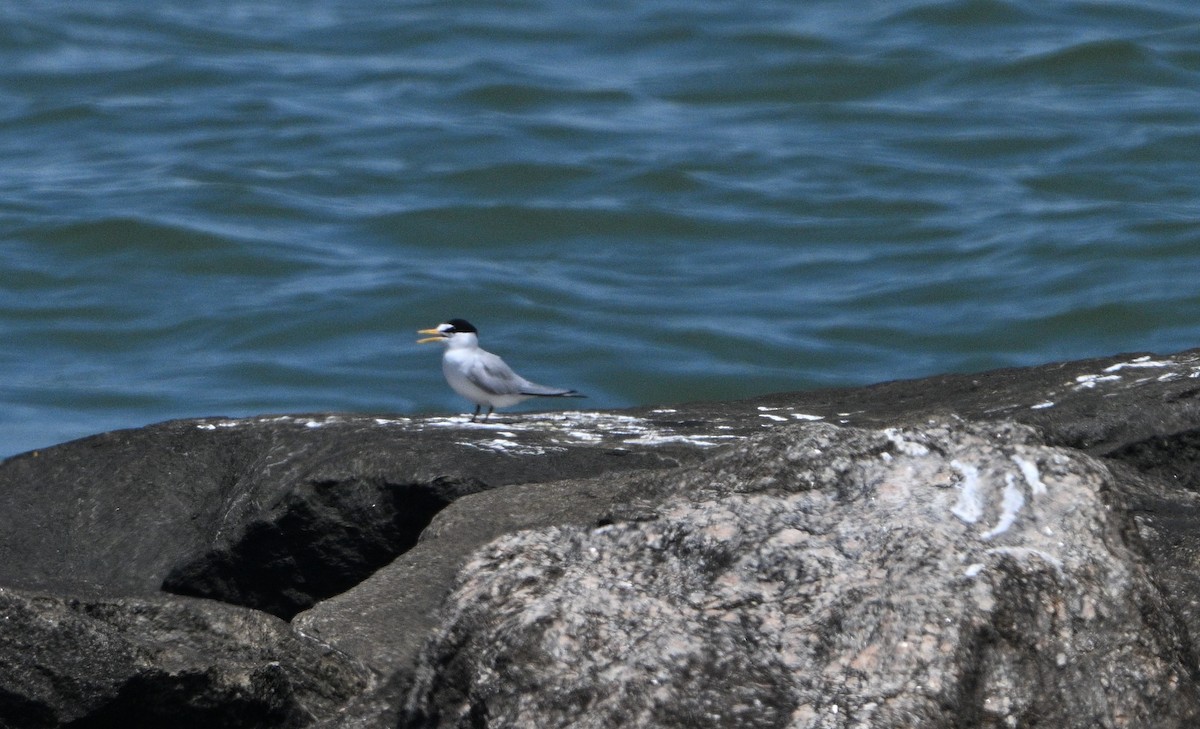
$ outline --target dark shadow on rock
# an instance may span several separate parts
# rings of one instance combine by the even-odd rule
[[[450,502],[445,490],[428,488],[425,484],[395,484],[384,481],[356,480],[315,482],[284,497],[281,503],[245,527],[229,545],[208,551],[171,569],[164,581],[162,590],[177,594],[204,597],[262,610],[287,620],[320,600],[341,593],[412,547],[433,516]],[[456,490],[477,490],[480,485],[453,484]]]
[[[263,613],[204,600],[176,597],[79,600],[0,589],[0,656],[0,726],[16,728],[126,729],[131,728],[195,729],[221,727],[257,729],[302,727],[335,714],[342,705],[371,685],[373,678],[357,661],[294,634],[286,623]]]
[[[1187,430],[1180,432],[1162,434],[1122,445],[1103,454],[1110,467],[1121,476],[1121,496],[1131,521],[1132,539],[1136,539],[1155,567],[1155,579],[1175,610],[1180,622],[1176,627],[1180,649],[1188,654],[1188,664],[1198,668],[1193,680],[1200,680],[1200,646],[1195,642],[1200,633],[1200,550],[1200,430]]]
[[[1169,482],[1176,487],[1200,493],[1200,430],[1189,430],[1181,432],[1157,435],[1119,447],[1103,453],[1104,457],[1127,464],[1141,472]]]
[[[202,672],[181,675],[149,674],[132,677],[109,703],[91,715],[64,725],[64,729],[207,729],[214,727],[233,729],[257,729],[261,727],[302,727],[309,721],[295,706],[270,701],[249,692],[216,689],[211,678]],[[261,682],[258,688],[268,695],[275,692],[283,693],[287,690],[268,674],[257,679]]]

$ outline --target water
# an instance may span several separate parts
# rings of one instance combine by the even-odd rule
[[[209,3],[41,0],[0,5],[0,456],[100,431],[179,417],[335,410],[400,413],[466,411],[441,380],[436,348],[415,346],[415,330],[458,316],[479,326],[483,341],[533,380],[585,390],[597,408],[743,396],[1142,350],[1174,351],[1200,345],[1200,6],[1190,0],[1065,2],[983,0],[856,2],[463,2],[218,0]]]

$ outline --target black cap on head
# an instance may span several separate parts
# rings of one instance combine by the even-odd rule
[[[478,333],[476,328],[464,319],[454,318],[456,319],[451,319],[446,322],[448,324],[453,328],[453,331],[463,333]]]

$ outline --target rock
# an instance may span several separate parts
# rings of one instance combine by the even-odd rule
[[[966,419],[983,421],[1010,420],[1035,426],[1042,432],[1048,444],[1076,448],[1098,456],[1144,439],[1200,428],[1200,349],[1167,356],[1139,353],[969,374],[938,375],[922,379],[888,382],[866,387],[777,394],[746,401],[763,419],[779,418],[778,422],[812,418],[837,424],[879,428],[938,414],[955,414]]]
[[[154,595],[161,589],[253,607],[287,618],[323,598],[342,592],[411,547],[433,514],[459,496],[504,484],[676,464],[676,458],[650,446],[613,453],[588,441],[560,443],[554,418],[533,419],[519,441],[496,436],[496,428],[463,428],[456,422],[351,416],[282,416],[240,420],[207,419],[171,422],[140,429],[108,433],[9,459],[0,464],[0,487],[7,505],[0,512],[0,585],[75,595]]]
[[[284,622],[260,612],[186,598],[135,598],[80,600],[0,589],[0,720],[0,726],[33,728],[130,726],[215,727],[300,727],[335,714],[342,705],[371,685],[371,675],[362,665],[293,633]]]
[[[918,428],[869,431],[812,426],[756,439],[695,468],[668,477],[657,519],[592,526],[551,527],[510,533],[476,552],[465,566],[418,668],[403,727],[637,726],[676,727],[1027,726],[1191,726],[1200,712],[1187,654],[1179,650],[1173,618],[1140,558],[1123,537],[1124,520],[1110,510],[1111,476],[1103,465],[1079,453],[1041,446],[1029,428],[944,422]]]
[[[1118,457],[1120,449],[1133,447],[1155,431],[1200,427],[1200,415],[1195,398],[1200,351],[1155,358],[1139,354],[966,375],[945,375],[922,380],[891,382],[864,388],[781,394],[740,402],[691,404],[629,412],[666,432],[653,439],[660,442],[722,434],[732,443],[794,423],[831,422],[886,427],[910,418],[960,412],[979,420],[1010,418],[1037,425],[1045,441]],[[510,486],[464,496],[436,516],[416,547],[353,588],[297,616],[294,624],[302,631],[365,660],[386,675],[398,677],[385,704],[391,706],[399,696],[424,635],[434,626],[434,608],[441,602],[466,555],[497,536],[520,529],[560,525],[594,526],[603,522],[636,520],[653,511],[661,480],[657,473],[629,471],[617,477]],[[1200,635],[1200,601],[1186,597],[1200,595],[1198,552],[1181,550],[1179,544],[1199,544],[1190,534],[1200,532],[1194,509],[1180,513],[1181,505],[1195,502],[1190,493],[1156,487],[1161,481],[1138,478],[1138,472],[1124,469],[1112,499],[1122,502],[1164,570],[1157,578],[1176,588],[1167,595],[1188,625],[1183,635]],[[1160,448],[1153,457],[1161,476],[1178,466]],[[392,722],[393,710],[376,718],[382,723]],[[680,456],[681,464],[697,462]]]
[[[732,403],[702,403],[610,413],[532,414],[485,426],[466,423],[464,418],[406,418],[360,415],[274,416],[233,420],[216,418],[176,421],[134,430],[111,432],[0,462],[0,585],[78,595],[153,595],[162,589],[255,607],[286,618],[324,598],[344,592],[411,547],[432,514],[459,496],[509,484],[546,482],[628,470],[663,468],[700,461],[710,449],[790,422],[823,421],[846,425],[883,426],[928,414],[952,412],[973,419],[1012,419],[1042,427],[1050,444],[1074,446],[1100,455],[1154,437],[1168,436],[1200,426],[1200,350],[1167,357],[1131,355],[969,375],[951,375],[851,389],[784,394]]]
[[[300,632],[358,658],[387,675],[399,671],[408,676],[429,630],[435,626],[434,616],[464,562],[474,550],[507,533],[530,528],[564,524],[591,524],[603,519],[630,499],[643,479],[629,473],[629,479],[608,476],[595,479],[515,485],[463,497],[435,517],[416,546],[352,590],[329,599],[296,616],[293,625]]]
[[[559,534],[565,559],[579,534],[653,534],[696,492],[716,503],[730,523],[769,523],[770,513],[723,500],[777,498],[765,482],[757,495],[721,492],[722,480],[754,481],[753,458],[736,467],[725,451],[754,453],[764,464],[791,439],[845,425],[861,442],[888,440],[889,428],[935,418],[947,432],[950,417],[1036,426],[1039,442],[1100,458],[1108,472],[1095,484],[1106,509],[1102,533],[1119,532],[1124,552],[1103,539],[1087,541],[1103,559],[1124,559],[1129,593],[1147,601],[1129,631],[1141,630],[1144,652],[1169,668],[1173,659],[1157,650],[1166,634],[1186,665],[1198,665],[1200,625],[1200,505],[1194,485],[1200,483],[1200,354],[1199,350],[1168,356],[1138,354],[837,390],[778,394],[746,401],[685,404],[608,413],[574,412],[518,415],[485,425],[449,418],[322,414],[186,420],[109,433],[0,462],[0,585],[8,595],[41,595],[23,604],[52,624],[67,605],[187,605],[222,606],[163,593],[205,597],[290,619],[298,642],[279,649],[261,633],[211,632],[211,676],[231,675],[221,661],[257,646],[286,664],[293,649],[319,644],[368,671],[369,679],[334,711],[272,714],[304,725],[369,729],[400,726],[402,708],[418,723],[449,714],[443,701],[468,679],[431,678],[436,651],[421,668],[421,691],[413,692],[419,656],[429,637],[450,630],[442,607],[463,570],[516,534]],[[92,716],[104,701],[42,700],[19,676],[0,673],[0,708],[29,715],[11,726],[57,725],[57,716]],[[1031,585],[1061,602],[1077,593],[1029,570],[1039,565],[982,559],[977,583]],[[252,688],[237,696],[198,680],[177,686],[176,703],[187,693],[206,706],[273,706],[269,682],[245,683]],[[188,633],[191,610],[158,610],[159,622],[121,620],[122,639],[139,646],[170,645],[173,619]],[[71,661],[68,642],[48,640],[43,662],[60,667],[58,685],[103,685],[97,661]],[[861,465],[849,456],[803,467],[851,484]],[[1031,435],[1010,425],[972,435],[1002,450]],[[1194,685],[1189,673],[1180,679],[1164,716],[1186,716]],[[7,633],[16,623],[0,622],[0,665],[19,643]],[[1019,699],[1004,716],[1036,715],[1047,707]],[[1007,607],[990,614],[947,602],[982,621],[1021,612]],[[796,687],[782,683],[767,693],[786,706]],[[992,642],[952,659],[969,668]],[[1124,634],[1102,621],[1097,627],[1114,646]],[[859,455],[874,469],[881,454],[915,456],[868,449]],[[1129,663],[1151,677],[1157,669],[1148,659]],[[1003,712],[966,716],[985,727]],[[718,696],[696,676],[691,685],[702,695]],[[829,720],[849,721],[842,702]],[[892,607],[885,599],[873,603],[881,617]],[[647,560],[629,542],[629,561]],[[331,706],[349,694],[330,688]],[[1104,597],[1119,607],[1125,598],[1116,593]],[[1157,588],[1145,593],[1144,573]]]

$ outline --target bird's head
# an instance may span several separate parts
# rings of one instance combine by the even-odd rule
[[[477,343],[477,331],[475,327],[463,319],[452,319],[431,329],[418,330],[419,334],[430,335],[417,340],[417,343],[441,342],[449,346],[457,344],[468,345]]]

